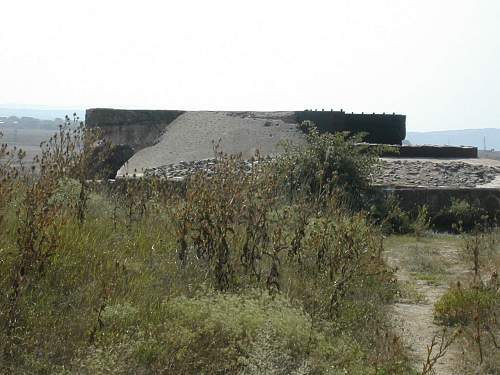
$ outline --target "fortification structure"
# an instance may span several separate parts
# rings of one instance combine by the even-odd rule
[[[86,110],[85,119],[86,125],[90,127],[100,127],[103,137],[116,145],[123,145],[131,147],[135,152],[145,147],[155,144],[164,131],[167,125],[173,121],[185,111],[167,110],[131,110],[98,108]]]
[[[235,118],[248,116],[263,119],[267,116],[271,122],[276,118],[275,114],[286,113],[287,117],[286,122],[298,124],[306,120],[314,122],[320,132],[332,132],[347,131],[353,133],[362,132],[366,134],[365,141],[372,143],[400,145],[406,134],[406,116],[394,114],[350,114],[343,111],[306,110],[304,111],[280,112],[221,112],[229,114]],[[104,137],[116,144],[130,145],[135,151],[153,145],[169,124],[186,111],[175,110],[127,110],[98,108],[86,110],[85,122],[89,127],[101,127]],[[219,134],[214,134],[214,139],[218,138]]]
[[[353,133],[367,133],[365,141],[369,143],[400,145],[406,136],[406,116],[395,114],[363,114],[347,113],[343,111],[305,110],[296,112],[298,123],[307,120],[314,122],[320,132],[333,132],[347,131]]]
[[[213,141],[220,144],[224,152],[232,154],[237,153],[245,160],[250,160],[258,149],[261,156],[277,154],[280,150],[282,140],[300,144],[307,140],[299,125],[304,121],[312,121],[320,132],[335,132],[366,133],[365,141],[372,144],[384,144],[395,145],[399,152],[395,155],[393,150],[383,162],[383,169],[374,171],[374,185],[384,194],[393,194],[400,198],[402,208],[414,209],[425,204],[434,212],[449,204],[450,198],[465,199],[487,210],[498,212],[499,207],[500,166],[492,162],[477,160],[477,148],[444,146],[419,145],[413,146],[401,145],[406,135],[406,116],[398,114],[359,114],[328,110],[319,110],[259,112],[143,110],[89,109],[86,113],[86,124],[91,127],[100,127],[105,138],[117,146],[114,154],[106,161],[112,171],[110,178],[147,175],[160,172],[167,178],[180,181],[193,168],[207,168],[214,156]]]

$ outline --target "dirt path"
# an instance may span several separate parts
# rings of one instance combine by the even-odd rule
[[[446,291],[450,285],[463,276],[466,271],[461,259],[458,241],[447,236],[442,238],[427,239],[418,241],[410,237],[405,237],[394,240],[389,239],[387,246],[387,260],[390,265],[397,268],[396,276],[404,292],[398,302],[391,306],[391,311],[395,328],[402,338],[415,364],[415,369],[420,371],[427,355],[427,347],[430,343],[434,335],[442,333],[442,328],[433,322],[433,308],[435,303]],[[462,373],[455,368],[459,360],[460,352],[457,348],[452,346],[444,357],[435,366],[435,375],[457,375]]]

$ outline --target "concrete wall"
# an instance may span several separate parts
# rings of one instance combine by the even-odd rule
[[[296,112],[297,120],[298,124],[304,121],[312,121],[320,132],[322,133],[340,131],[349,131],[346,127],[345,120],[345,113],[338,111],[309,111],[300,111]]]
[[[88,109],[86,113],[85,123],[92,127],[97,126],[102,128],[105,137],[116,144],[129,144],[137,150],[152,145],[161,134],[167,125],[184,112],[171,110],[151,111],[145,110]],[[297,123],[307,120],[313,121],[321,132],[332,132],[343,131],[368,133],[366,141],[371,143],[400,144],[405,137],[406,133],[405,123],[407,117],[403,115],[367,114],[350,114],[340,111],[296,111],[295,115]]]
[[[406,212],[414,212],[420,206],[425,204],[428,208],[431,215],[436,215],[441,210],[450,206],[452,199],[465,200],[475,207],[483,209],[493,217],[500,213],[500,189],[487,188],[402,188],[384,187],[380,189],[385,195],[393,194],[398,198],[401,209]]]
[[[387,157],[410,158],[460,158],[464,159],[471,158],[478,158],[478,149],[475,147],[468,147],[464,146],[460,147],[452,146],[416,145],[395,145],[386,152],[383,152],[381,156]],[[372,144],[370,146],[377,147],[380,145]]]
[[[398,157],[417,158],[423,157],[430,158],[478,158],[478,149],[475,147],[468,147],[464,146],[460,147],[454,146],[434,146],[430,145],[412,146],[405,146],[407,145],[399,147],[399,153]]]
[[[136,153],[138,150],[155,144],[167,126],[180,115],[185,112],[170,110],[123,110],[98,108],[99,109],[89,109],[86,111],[85,122],[87,126],[94,127],[100,127],[105,138],[118,145],[130,145]]]
[[[349,114],[342,111],[298,111],[297,116],[299,122],[307,120],[314,122],[320,132],[330,132],[347,131],[355,133],[361,132],[368,133],[365,141],[369,143],[388,144],[401,144],[406,135],[406,116],[393,114]]]

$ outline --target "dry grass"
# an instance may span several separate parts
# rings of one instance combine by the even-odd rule
[[[182,189],[157,179],[131,179],[112,186],[86,183],[85,172],[93,154],[91,140],[86,133],[67,133],[63,128],[42,153],[38,175],[6,176],[5,183],[17,187],[16,195],[1,196],[6,208],[0,240],[0,302],[2,306],[0,324],[1,371],[9,373],[106,373],[115,374],[150,373],[161,374],[222,373],[308,373],[393,374],[409,372],[400,342],[387,328],[384,307],[396,295],[391,273],[381,257],[381,234],[364,213],[354,209],[338,196],[354,198],[366,188],[367,163],[374,157],[355,153],[353,143],[343,135],[324,137],[312,133],[312,146],[304,150],[294,149],[272,169],[244,173],[239,158],[220,155],[216,176],[194,175]],[[332,144],[342,146],[346,153],[327,153]],[[345,191],[347,184],[361,182]]]

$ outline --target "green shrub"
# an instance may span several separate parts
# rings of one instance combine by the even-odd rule
[[[258,373],[362,374],[397,367],[406,360],[398,350],[384,350],[385,341],[375,334],[384,326],[383,304],[391,300],[396,290],[382,256],[382,237],[360,209],[368,191],[368,176],[375,157],[369,152],[362,152],[347,135],[318,135],[312,132],[304,149],[295,148],[277,161],[278,173],[265,163],[247,173],[240,157],[218,154],[217,173],[211,176],[198,172],[176,190],[154,179],[130,179],[109,188],[88,183],[86,169],[93,158],[81,144],[92,145],[83,128],[75,134],[62,129],[43,149],[38,175],[14,179],[19,197],[0,193],[0,206],[9,208],[0,232],[0,306],[0,341],[0,372],[27,373],[137,374]],[[283,187],[296,189],[293,194],[283,195]]]
[[[362,370],[362,366],[355,343],[347,337],[338,339],[314,328],[310,317],[299,308],[293,306],[282,296],[271,297],[258,291],[250,291],[240,295],[217,294],[201,295],[192,298],[180,297],[165,301],[155,312],[154,323],[142,324],[123,318],[123,306],[118,308],[121,312],[112,314],[106,313],[106,322],[116,321],[104,328],[100,341],[73,361],[72,370],[79,373],[109,373],[118,374],[155,373],[166,374],[170,373],[187,374],[199,373],[214,374],[236,373],[249,374],[271,373],[278,374],[327,373],[336,367],[331,364],[341,361],[344,367]],[[113,328],[122,325],[120,331],[137,333],[115,335]],[[126,316],[130,316],[130,307],[126,307]]]
[[[460,287],[455,287],[448,290],[436,303],[434,307],[435,314],[435,318],[444,324],[450,325],[463,324],[468,324],[473,320],[475,315],[488,316],[492,314],[495,308],[498,308],[500,301],[500,297],[497,291],[480,287],[464,289]]]
[[[449,207],[443,209],[433,217],[432,222],[437,229],[458,232],[465,230],[466,231],[470,231],[478,224],[484,223],[487,218],[487,213],[482,209],[475,206],[466,200],[452,199]]]
[[[78,203],[79,196],[81,188],[81,184],[77,180],[69,178],[61,178],[58,182],[54,192],[50,198],[48,203],[51,205],[57,205],[69,207],[76,207]]]
[[[417,215],[411,226],[413,230],[416,237],[418,238],[424,235],[428,231],[430,227],[431,221],[429,214],[428,207],[425,205],[423,205],[418,207],[417,211]]]
[[[382,230],[386,233],[390,234],[391,233],[406,234],[412,232],[412,223],[410,215],[401,209],[397,198],[393,193],[386,198],[376,200],[370,207],[370,216],[375,223],[381,226]]]
[[[342,195],[345,201],[351,206],[358,209],[363,207],[370,189],[370,177],[374,167],[378,160],[380,149],[361,145],[363,134],[351,134],[347,132],[329,133],[319,133],[313,123],[307,122],[300,125],[307,130],[307,145],[297,145],[289,144],[285,145],[285,151],[277,160],[276,167],[282,178],[285,187],[291,195],[305,192],[315,197],[320,197],[326,193],[336,191],[337,195]]]

